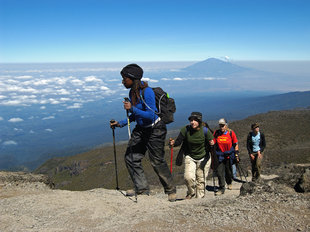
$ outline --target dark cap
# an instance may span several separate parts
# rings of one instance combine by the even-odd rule
[[[121,70],[120,74],[123,76],[128,77],[129,77],[129,78],[134,80],[135,79],[140,80],[142,78],[143,74],[143,69],[139,66],[136,64],[130,64],[126,66]]]
[[[260,126],[259,125],[258,123],[254,123],[251,125],[251,129],[254,129]]]
[[[189,120],[191,121],[193,119],[197,120],[198,122],[202,122],[202,113],[198,112],[192,112],[188,119]]]

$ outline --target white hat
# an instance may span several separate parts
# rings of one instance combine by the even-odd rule
[[[219,121],[219,125],[223,125],[227,124],[227,122],[225,118],[221,118]]]

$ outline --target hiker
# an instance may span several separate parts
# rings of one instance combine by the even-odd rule
[[[210,168],[211,162],[209,151],[205,150],[208,142],[210,146],[214,146],[213,136],[211,132],[204,125],[202,121],[202,114],[199,112],[192,112],[188,119],[190,121],[190,125],[185,126],[181,129],[179,134],[176,140],[170,139],[170,146],[178,146],[182,145],[180,153],[183,158],[183,151],[185,155],[185,164],[184,177],[187,187],[187,192],[186,199],[190,199],[194,197],[198,198],[202,198],[205,194],[206,184],[206,179]]]
[[[154,92],[145,81],[141,81],[143,74],[143,69],[136,64],[129,64],[122,69],[120,73],[123,79],[122,84],[129,90],[129,101],[124,101],[124,109],[126,109],[128,114],[128,118],[123,120],[110,123],[110,126],[123,127],[132,121],[136,121],[136,126],[132,132],[125,155],[125,163],[134,185],[134,190],[128,190],[126,193],[127,196],[132,196],[141,194],[145,195],[149,195],[149,186],[147,182],[141,162],[147,150],[152,167],[158,176],[166,194],[168,194],[168,201],[176,201],[176,188],[173,182],[173,179],[168,166],[164,158],[165,153],[164,149],[166,133],[167,133],[166,124],[154,113],[157,111]],[[144,92],[144,103],[141,98],[141,97],[142,89]],[[146,103],[149,107],[145,107]]]
[[[250,159],[252,166],[252,181],[254,182],[258,180],[259,180],[261,172],[261,164],[263,156],[263,152],[266,146],[265,137],[263,133],[259,131],[259,125],[258,123],[254,123],[250,126],[252,131],[248,133],[247,140],[247,148]]]
[[[219,125],[220,129],[216,130],[214,133],[215,152],[219,163],[217,167],[216,172],[218,177],[219,185],[219,189],[215,194],[218,195],[224,194],[225,190],[225,182],[226,180],[228,190],[232,190],[232,165],[235,159],[235,154],[239,153],[238,145],[238,141],[236,135],[234,131],[228,128],[228,123],[226,119],[222,118],[219,121]]]

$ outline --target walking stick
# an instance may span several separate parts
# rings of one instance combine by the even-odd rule
[[[131,136],[130,123],[129,114],[129,110],[126,110],[127,120],[128,129],[129,143],[130,143]],[[137,204],[138,200],[137,195],[137,190],[135,186],[135,201]],[[133,162],[133,157],[131,144],[129,144],[130,148],[131,161],[132,160]],[[124,100],[125,102],[129,102],[130,101],[129,98],[125,97]],[[133,171],[135,172],[134,168]]]
[[[129,110],[126,110],[127,118],[128,132],[129,140],[131,138],[131,134],[130,123],[129,114]],[[124,98],[125,102],[128,102],[129,100],[130,99],[126,97]]]
[[[242,182],[242,174],[244,177],[246,182],[248,182],[245,174],[242,168],[242,167],[239,166],[239,163],[236,163],[237,168],[239,172],[241,180]]]
[[[115,137],[115,126],[110,127],[112,128],[113,142],[114,154],[115,166],[116,182],[116,190],[119,190],[118,177],[118,170],[117,165],[116,152]],[[116,120],[111,120],[110,123],[114,123],[115,121]]]
[[[242,173],[245,178],[246,182],[248,182],[245,174],[242,168],[242,167],[239,166],[239,164],[238,164],[239,168],[240,168]]]
[[[170,169],[171,174],[172,173],[173,159],[173,146],[171,146],[171,156]]]
[[[215,190],[217,190],[215,184],[215,172],[216,171],[212,170],[213,171],[212,175],[213,183],[213,188],[214,194],[215,196],[217,191]]]
[[[238,171],[240,176],[241,182],[243,182],[242,177],[242,173],[238,164],[239,163],[236,163],[236,167]]]
[[[217,191],[215,183],[216,169],[218,165],[218,161],[215,153],[214,146],[212,146],[210,151],[211,155],[211,165],[212,171],[213,187],[214,194],[215,196]]]

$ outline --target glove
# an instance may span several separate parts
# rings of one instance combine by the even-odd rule
[[[238,155],[239,153],[239,151],[236,151],[235,153],[235,157],[236,163],[239,163],[240,161],[240,159]]]

